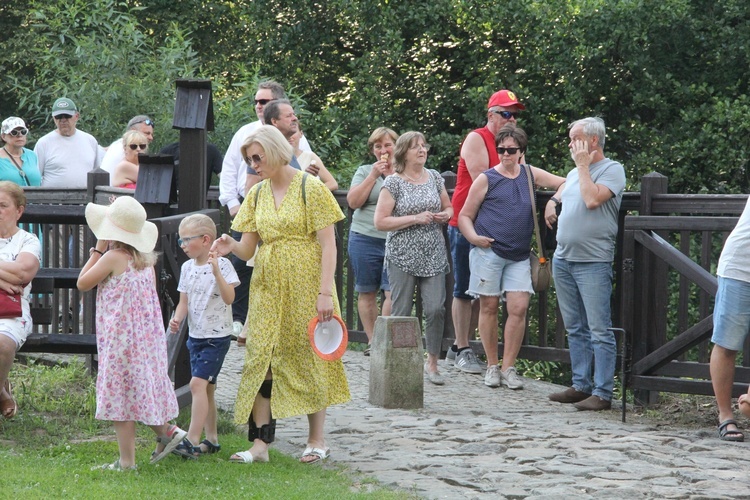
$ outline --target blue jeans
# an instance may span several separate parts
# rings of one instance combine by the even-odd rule
[[[610,297],[612,290],[612,264],[608,262],[571,262],[555,257],[552,262],[553,266],[553,274],[558,304],[568,336],[573,380],[572,387],[579,391],[592,394],[606,400],[612,400],[616,359],[616,344],[614,333],[607,330],[611,325]]]
[[[471,245],[465,237],[460,232],[458,228],[449,225],[447,229],[453,263],[454,283],[453,297],[465,300],[472,300],[474,297],[467,293],[470,283],[470,257]]]

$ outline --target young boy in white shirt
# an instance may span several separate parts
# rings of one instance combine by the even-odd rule
[[[186,457],[196,457],[206,453],[215,453],[219,451],[215,394],[216,380],[229,347],[233,330],[231,305],[235,296],[234,288],[240,283],[231,261],[209,250],[216,237],[216,226],[211,218],[202,214],[194,214],[183,219],[179,227],[179,245],[190,259],[182,265],[178,288],[180,299],[169,325],[171,333],[176,333],[184,318],[188,319],[189,337],[187,344],[190,353],[191,375],[190,387],[192,396],[191,419],[187,437],[173,452]],[[206,440],[200,441],[204,429]]]

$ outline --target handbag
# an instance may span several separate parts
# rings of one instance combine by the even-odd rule
[[[10,294],[0,289],[0,319],[4,319],[20,317],[22,316],[22,311],[21,294]]]
[[[542,292],[548,289],[552,281],[552,276],[550,262],[546,257],[540,234],[536,209],[535,196],[530,169],[528,165],[524,164],[524,168],[526,172],[529,188],[532,212],[534,223],[536,240],[538,249],[538,255],[532,248],[530,258],[530,267],[533,290],[536,292]]]

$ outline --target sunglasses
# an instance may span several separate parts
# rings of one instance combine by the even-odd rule
[[[275,100],[277,99],[255,99],[254,101],[257,106],[259,104],[264,106],[270,102]]]
[[[508,148],[502,147],[497,147],[497,151],[499,155],[503,155],[507,152],[509,155],[513,155],[517,153],[521,148],[517,147],[512,147]]]
[[[132,150],[140,149],[141,150],[146,150],[148,146],[147,144],[130,144],[129,147]]]
[[[56,119],[54,120],[59,120],[68,119],[72,118],[73,115],[67,114],[60,114],[52,118]]]
[[[145,125],[155,127],[155,123],[150,119],[146,119],[141,121],[139,121],[132,124],[135,125],[142,123],[147,124]]]
[[[9,132],[10,135],[14,137],[21,136],[25,136],[27,135],[29,131],[25,128],[20,128],[22,129],[15,129]]]
[[[190,241],[195,240],[193,239],[201,238],[206,235],[195,235],[197,236],[193,236],[184,238],[178,238],[177,242],[179,246],[187,245]]]
[[[492,112],[496,114],[501,116],[504,119],[509,120],[511,117],[515,119],[519,116],[519,112],[501,111],[493,110]]]
[[[249,157],[245,157],[245,161],[250,165],[255,164],[259,164],[264,157],[266,156],[262,155],[256,154]]]

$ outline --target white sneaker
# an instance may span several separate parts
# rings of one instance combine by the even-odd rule
[[[501,386],[501,380],[500,373],[498,365],[488,366],[485,376],[484,382],[486,386],[495,388]]]
[[[509,388],[514,390],[523,389],[524,385],[521,379],[518,375],[516,371],[515,367],[511,367],[504,371],[500,371],[501,383]]]

